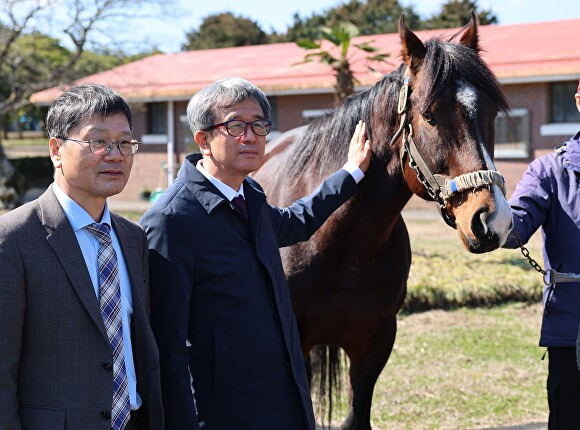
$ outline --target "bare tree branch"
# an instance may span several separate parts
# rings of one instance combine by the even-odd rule
[[[2,129],[4,116],[28,104],[28,100],[33,93],[55,86],[70,83],[84,74],[82,62],[90,62],[92,53],[86,53],[91,46],[91,37],[107,35],[113,40],[117,36],[115,32],[102,30],[107,26],[127,28],[129,23],[136,18],[151,15],[147,12],[143,13],[144,6],[149,5],[158,9],[174,4],[176,0],[0,0],[0,130]],[[14,169],[6,157],[1,144],[2,133],[0,133],[0,207],[12,207],[19,203],[20,195],[24,190],[18,185]],[[46,32],[50,27],[54,27],[51,35]]]
[[[151,12],[142,12],[144,5],[165,9],[175,4],[175,0],[2,0],[0,8],[0,92],[0,115],[6,114],[26,104],[26,100],[35,92],[54,86],[66,84],[79,77],[78,65],[91,41],[90,36],[105,33],[101,30],[101,26],[125,24],[138,17],[152,16]],[[66,57],[66,61],[56,64],[43,63],[41,52],[21,52],[18,43],[24,37],[46,37],[38,23],[42,18],[57,15],[62,22],[58,24],[61,32],[72,48]],[[37,72],[26,75],[23,71],[29,71],[25,65],[30,63],[31,54],[36,59],[34,66],[38,68]],[[2,86],[8,90],[2,92]]]
[[[22,32],[27,26],[31,19],[44,8],[38,0],[35,6],[23,17],[19,23],[14,13],[14,8],[18,0],[9,0],[6,4],[7,8],[6,13],[9,19],[9,23],[6,27],[6,39],[0,35],[0,39],[3,43],[4,47],[2,51],[0,51],[0,63],[2,65],[12,45],[15,41],[22,33]]]

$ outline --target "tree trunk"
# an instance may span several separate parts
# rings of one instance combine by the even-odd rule
[[[343,100],[354,92],[354,77],[350,69],[350,65],[348,60],[342,60],[339,65],[335,67],[336,78],[335,95],[337,105],[341,103]]]

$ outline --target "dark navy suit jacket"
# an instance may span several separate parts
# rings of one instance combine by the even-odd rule
[[[185,161],[175,182],[140,220],[147,234],[150,252],[152,324],[161,355],[162,390],[167,429],[197,429],[200,422],[205,422],[205,429],[314,429],[314,418],[296,322],[278,248],[308,239],[332,213],[356,191],[355,181],[347,171],[340,170],[324,182],[313,194],[284,209],[268,206],[264,192],[254,180],[246,178],[243,185],[249,212],[249,222],[233,209],[227,200],[195,167],[199,156],[189,155]]]

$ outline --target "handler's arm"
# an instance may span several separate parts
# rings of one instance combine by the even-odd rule
[[[21,430],[21,425],[18,411],[17,386],[17,380],[23,332],[23,326],[25,311],[25,288],[23,267],[17,243],[2,226],[0,221],[0,364],[0,430]]]
[[[551,176],[546,171],[540,160],[538,159],[531,163],[519,182],[513,194],[509,200],[513,217],[513,229],[506,241],[503,247],[513,249],[519,247],[519,240],[524,246],[532,235],[545,223],[549,213],[551,205],[553,204],[554,186]]]

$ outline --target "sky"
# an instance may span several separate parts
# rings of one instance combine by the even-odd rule
[[[152,0],[158,3],[167,1],[175,6],[164,9],[152,6],[140,8],[137,12],[141,14],[141,18],[131,18],[136,10],[126,11],[127,16],[122,19],[105,20],[99,23],[100,31],[92,31],[92,36],[99,45],[113,49],[118,48],[128,53],[144,52],[155,48],[167,53],[178,52],[185,41],[185,34],[190,30],[199,28],[204,18],[210,15],[227,12],[256,21],[265,32],[274,30],[282,34],[293,22],[293,15],[297,13],[304,18],[344,3],[349,0],[163,0]],[[580,18],[579,0],[478,0],[479,8],[491,9],[499,19],[499,24],[512,24]],[[37,23],[42,32],[50,34],[60,39],[65,46],[72,48],[70,41],[61,30],[67,26],[67,18],[71,12],[58,5],[56,9],[49,9],[43,19]],[[439,12],[444,0],[398,0],[403,6],[413,5],[417,13],[425,18]],[[67,4],[65,0],[55,3],[59,5]]]
[[[282,33],[293,21],[293,15],[297,12],[303,17],[326,10],[346,1],[336,0],[247,0],[243,1],[223,0],[179,0],[179,15],[172,20],[153,19],[141,26],[136,27],[137,32],[136,37],[141,34],[145,40],[152,43],[165,52],[177,52],[185,41],[185,33],[193,28],[198,28],[205,16],[228,11],[257,21],[263,30],[268,32],[272,29]],[[579,0],[500,0],[478,0],[479,8],[491,9],[499,18],[499,24],[512,24],[580,18]],[[399,0],[405,6],[413,4],[419,15],[426,17],[439,11],[443,0]]]

